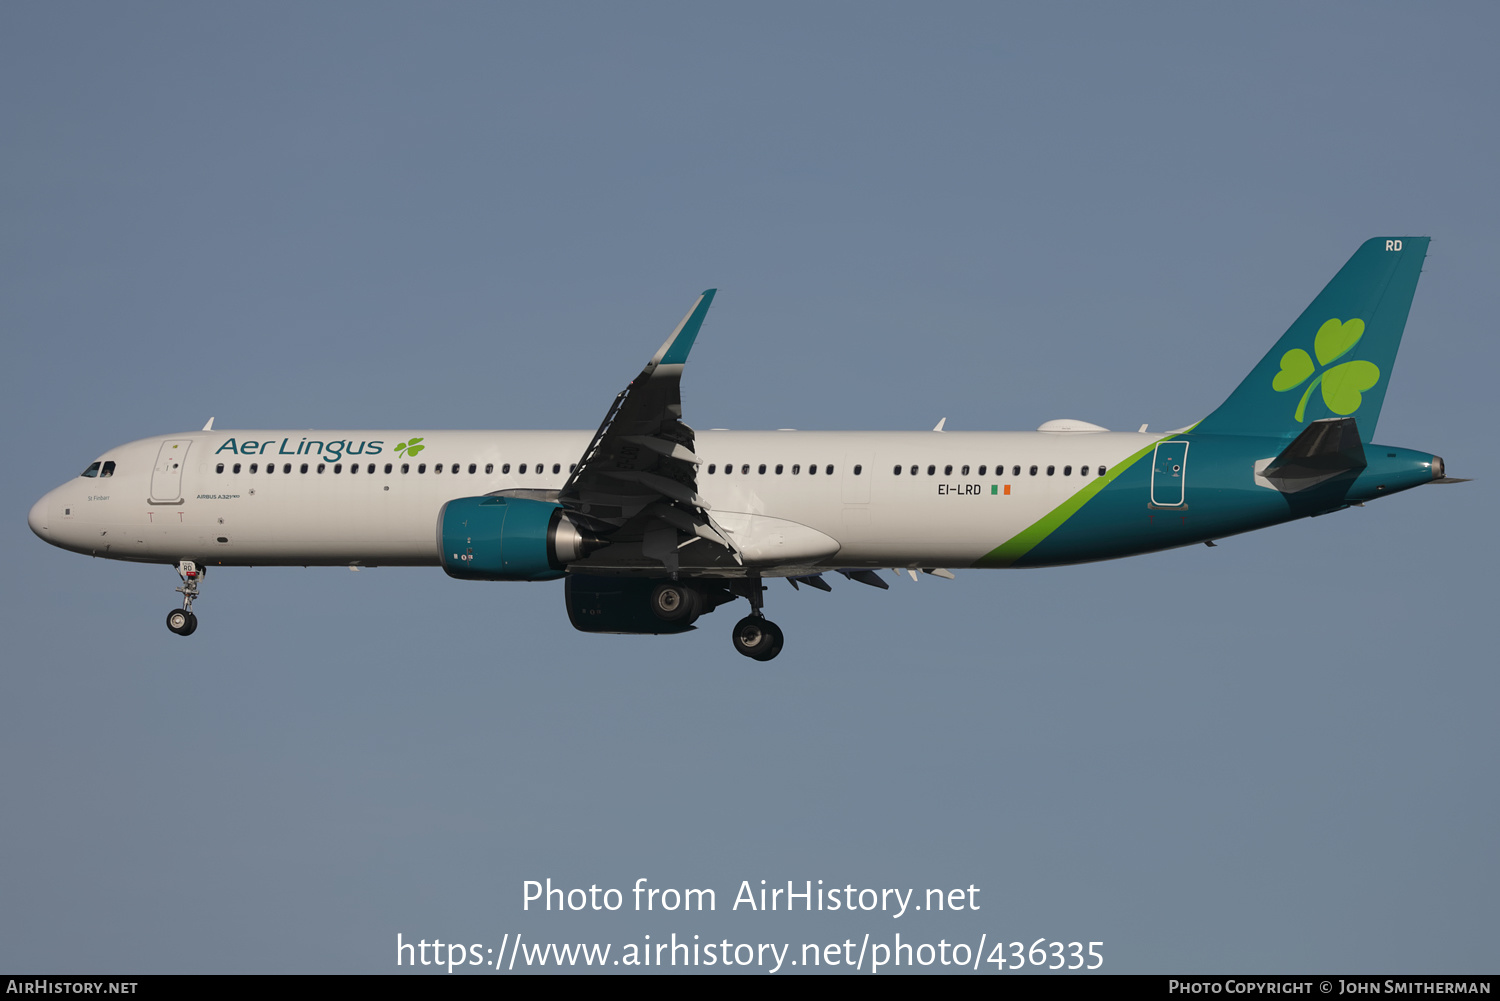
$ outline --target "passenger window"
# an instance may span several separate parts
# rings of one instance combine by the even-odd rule
[[[116,466],[116,462],[112,461],[105,461],[99,475],[101,478],[110,477],[114,474]]]
[[[444,465],[440,463],[438,464],[434,464],[433,468],[434,474],[441,474],[444,469]]]
[[[575,472],[577,468],[577,463],[569,464],[569,471],[570,475]]]
[[[825,467],[825,475],[833,475],[834,471],[834,466],[830,464]]]
[[[1081,466],[1079,470],[1080,476],[1088,476],[1090,471],[1088,466]]]
[[[101,463],[97,461],[88,466],[86,470],[80,474],[83,477],[93,478],[98,476],[101,465]],[[222,471],[222,464],[220,468]]]
[[[781,464],[777,464],[775,467],[775,475],[782,475],[784,471],[784,466]]]
[[[1030,475],[1035,476],[1038,472],[1038,466],[1032,465],[1029,470]],[[1017,467],[1017,468],[1019,472],[1019,467]]]
[[[1072,465],[1064,465],[1063,475],[1068,476],[1072,474]]]
[[[741,475],[748,475],[750,471],[750,467],[749,464],[742,464],[741,469]]]
[[[225,467],[223,463],[218,463],[216,466],[216,473],[221,474],[224,472]],[[90,468],[94,468],[98,466],[97,462],[94,467]],[[93,474],[97,476],[97,473]]]
[[[716,472],[716,464],[710,463],[707,469],[707,472],[710,476]]]
[[[410,470],[410,467],[409,463],[402,463],[401,466],[401,474],[408,474]]]
[[[969,465],[964,465],[961,469],[961,475],[965,476],[969,475],[970,469]]]
[[[800,475],[801,468],[800,464],[793,464],[791,471],[793,475]]]
[[[300,466],[300,472],[305,475],[309,469],[309,465],[306,463],[302,463]]]
[[[758,474],[763,475],[766,473],[767,468],[766,464],[759,464],[758,469]]]
[[[1055,466],[1049,465],[1047,468],[1047,475],[1051,476],[1055,474]]]
[[[930,476],[935,475],[936,468],[935,465],[929,465],[927,468],[927,474]]]
[[[910,475],[914,476],[918,474],[918,466],[913,464],[910,468]]]
[[[1106,471],[1106,467],[1104,465],[1100,465],[1097,469],[1098,475],[1105,475]]]
[[[953,466],[950,464],[944,466],[944,476],[951,476],[952,474]]]
[[[1014,465],[1013,468],[1012,475],[1017,476],[1021,475],[1021,467],[1018,465]],[[1032,468],[1032,473],[1035,474],[1035,467]]]
[[[485,467],[485,474],[493,474],[494,470],[494,463],[487,463]]]
[[[552,469],[553,474],[560,474],[561,469],[561,465],[558,463],[554,463]]]
[[[469,474],[475,474],[477,471],[477,464],[473,463],[470,463],[468,469]]]
[[[333,473],[337,474],[342,473],[342,463],[338,463],[334,465]]]
[[[986,472],[987,466],[985,465],[979,465],[977,472],[980,477],[984,476]]]
[[[417,470],[418,474],[425,474],[427,468],[425,463],[419,463]]]
[[[518,467],[518,473],[523,475],[527,472],[528,464],[520,464]]]
[[[502,465],[502,474],[509,474],[511,469],[510,463],[506,463]]]
[[[319,463],[316,470],[318,474],[322,474],[325,470],[325,464]]]
[[[240,463],[235,463],[233,466],[233,473],[238,474],[240,473],[242,468]]]
[[[897,476],[901,475],[902,469],[901,465],[895,465],[893,471],[893,475]]]
[[[357,473],[360,471],[360,467],[358,463],[352,463],[350,466],[350,470],[351,474]]]
[[[853,469],[853,473],[856,477],[862,474],[862,465],[856,464]]]
[[[267,474],[271,474],[275,472],[276,469],[275,464],[267,464],[266,471]]]
[[[249,468],[249,472],[253,474],[258,472],[258,463],[252,463]]]
[[[454,474],[458,474],[460,471],[460,463],[453,463],[450,471]]]

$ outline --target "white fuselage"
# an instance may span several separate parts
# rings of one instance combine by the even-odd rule
[[[98,464],[113,463],[112,476],[80,476],[51,491],[33,507],[29,521],[38,535],[63,548],[107,558],[164,563],[190,559],[214,565],[438,565],[438,518],[445,501],[503,490],[561,488],[592,437],[588,431],[222,431],[189,432],[135,441],[107,451]],[[1101,472],[1162,438],[1156,434],[1107,432],[907,432],[701,431],[696,437],[698,491],[718,523],[756,551],[769,574],[778,566],[905,567],[966,567],[1088,485]],[[794,551],[807,540],[776,531],[791,523],[832,539],[837,551]],[[396,445],[420,440],[417,455],[396,452]],[[791,548],[785,561],[775,559],[783,535]]]

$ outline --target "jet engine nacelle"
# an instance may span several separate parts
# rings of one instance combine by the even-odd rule
[[[459,579],[522,581],[549,580],[564,576],[565,567],[603,543],[578,527],[570,513],[554,502],[499,496],[457,498],[444,504],[438,519],[438,540],[442,565],[449,575]]]

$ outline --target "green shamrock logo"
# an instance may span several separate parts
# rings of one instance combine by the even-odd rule
[[[1306,405],[1314,389],[1321,385],[1323,398],[1328,410],[1345,417],[1358,410],[1362,402],[1362,393],[1369,390],[1378,382],[1381,372],[1375,364],[1362,360],[1355,360],[1327,368],[1317,374],[1303,394],[1294,415],[1298,423],[1303,422]],[[1324,322],[1315,336],[1314,349],[1319,365],[1328,366],[1351,351],[1362,337],[1365,329],[1365,322],[1358,318],[1344,321],[1334,318]],[[1273,379],[1273,389],[1278,392],[1287,392],[1300,386],[1315,374],[1317,367],[1306,351],[1299,347],[1284,353],[1280,363],[1280,370]]]
[[[414,456],[423,450],[425,446],[419,443],[423,441],[423,437],[411,437],[408,441],[399,443],[394,449],[399,456],[403,454],[408,457]]]

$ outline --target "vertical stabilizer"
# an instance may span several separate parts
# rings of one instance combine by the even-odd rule
[[[1371,441],[1429,242],[1427,237],[1374,238],[1365,242],[1225,402],[1192,430],[1204,433],[1295,438],[1313,422],[1328,418],[1356,417],[1362,441]]]

